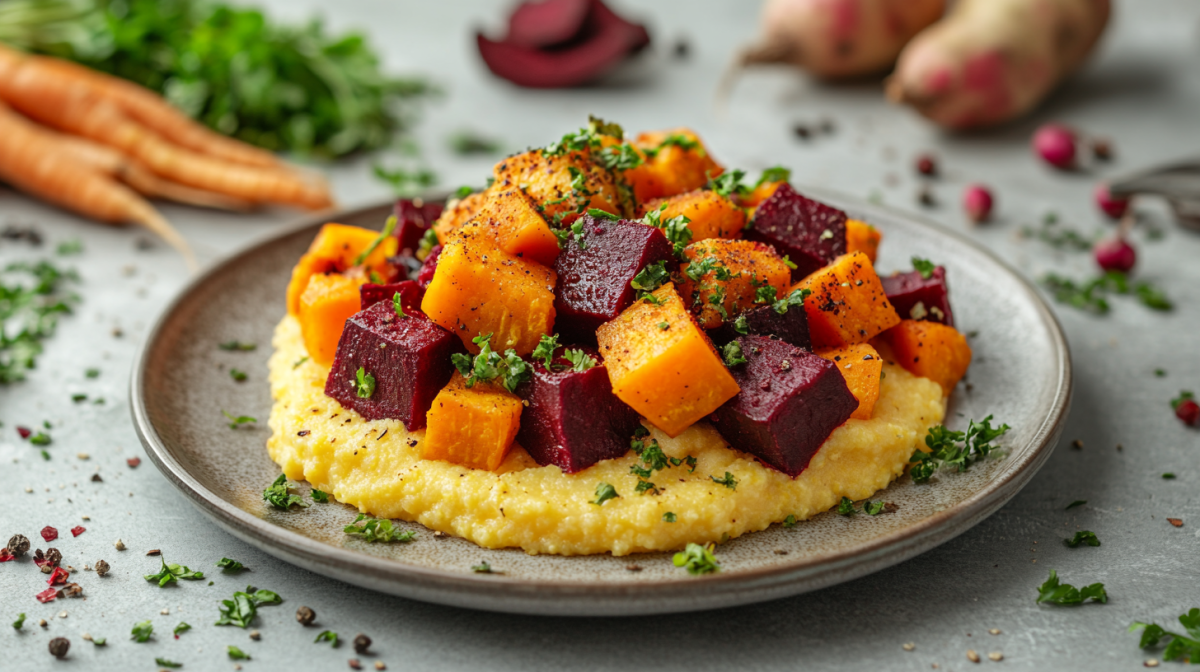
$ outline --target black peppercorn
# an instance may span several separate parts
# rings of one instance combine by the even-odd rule
[[[15,556],[21,556],[30,550],[30,542],[28,538],[20,534],[16,534],[8,540],[7,548],[10,553]]]
[[[354,638],[353,642],[354,650],[359,654],[366,654],[371,644],[371,639],[364,634],[360,633]]]
[[[302,625],[306,626],[311,624],[315,618],[315,612],[310,608],[306,606],[300,606],[296,612],[296,620]]]
[[[48,565],[52,567],[57,567],[60,565],[62,558],[62,553],[55,548],[48,548],[45,555],[46,560]]]
[[[99,576],[105,576],[110,570],[110,565],[106,561],[102,560],[98,560],[95,565],[95,570]]]
[[[70,647],[70,643],[68,639],[61,637],[57,637],[50,640],[48,647],[51,654],[60,659],[66,656]]]

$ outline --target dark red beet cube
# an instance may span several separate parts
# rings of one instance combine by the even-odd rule
[[[888,299],[902,318],[937,322],[953,327],[954,323],[950,305],[944,267],[938,266],[933,269],[929,278],[924,278],[917,270],[881,278],[881,282]]]
[[[378,302],[385,301],[391,306],[395,294],[400,293],[402,305],[406,313],[414,312],[421,313],[420,307],[424,294],[424,287],[411,280],[406,280],[401,282],[385,284],[365,284],[360,287],[360,310],[365,310]]]
[[[757,207],[750,229],[746,231],[745,238],[773,245],[781,255],[786,255],[797,266],[792,272],[792,279],[798,280],[818,270],[846,252],[846,213],[801,195],[786,183],[779,186],[773,194]]]
[[[580,220],[583,226],[583,243],[572,240],[567,243],[554,264],[557,277],[555,307],[556,311],[555,326],[566,342],[595,343],[595,331],[602,324],[615,318],[635,300],[636,294],[630,283],[643,268],[658,261],[667,261],[669,271],[676,265],[672,246],[660,229],[632,221],[599,219],[588,215]]]
[[[631,438],[640,421],[637,413],[614,395],[605,367],[600,364],[582,372],[572,371],[568,360],[557,358],[552,370],[547,370],[540,361],[532,364],[532,379],[518,388],[517,393],[527,404],[522,413],[517,440],[540,465],[557,465],[564,473],[576,473],[602,460],[619,458],[629,451]],[[592,348],[583,349],[599,361],[598,355]]]
[[[767,336],[775,336],[785,342],[802,349],[811,350],[811,343],[806,312],[802,306],[792,306],[783,314],[778,313],[772,305],[756,306],[742,313],[747,334]],[[715,343],[722,346],[742,335],[734,329],[739,320],[726,321],[721,327],[710,332],[710,336]]]
[[[407,317],[397,316],[390,301],[381,301],[347,319],[325,388],[326,394],[370,420],[385,418],[400,419],[409,430],[422,429],[426,423],[426,414],[438,392],[447,384],[453,371],[451,354],[462,351],[461,340],[448,331],[435,324],[419,311],[406,309]],[[375,389],[368,398],[360,397],[356,373],[360,367],[375,379]]]
[[[398,246],[399,254],[413,256],[418,248],[421,239],[427,231],[442,213],[443,204],[435,202],[425,202],[420,199],[400,199],[395,203],[394,214],[397,218],[397,228],[395,234],[398,240]]]
[[[417,275],[416,281],[422,288],[426,288],[432,280],[437,266],[437,262],[443,247],[441,244],[434,246],[426,257]]]
[[[858,406],[858,401],[849,390],[843,377],[832,362],[781,341],[761,336],[745,336],[738,339],[747,362],[729,368],[742,391],[718,409],[716,426],[724,438],[736,449],[753,454],[763,462],[794,478],[805,470],[811,459],[832,432],[849,418]]]

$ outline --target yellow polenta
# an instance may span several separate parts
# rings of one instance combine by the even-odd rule
[[[474,470],[449,463],[418,458],[424,431],[408,432],[398,420],[368,421],[322,393],[328,370],[309,361],[295,365],[306,354],[297,321],[289,315],[277,326],[269,367],[274,403],[268,451],[290,479],[302,480],[375,517],[415,521],[431,529],[462,537],[488,548],[520,547],[528,552],[570,555],[610,552],[615,555],[679,549],[689,542],[705,543],[760,530],[791,515],[801,520],[832,508],[845,496],[857,501],[871,496],[898,476],[929,426],[942,422],[945,408],[940,386],[887,363],[873,419],[849,421],[830,436],[802,475],[793,479],[728,446],[708,423],[699,423],[673,439],[650,428],[668,457],[696,457],[694,473],[685,464],[654,473],[660,495],[636,494],[637,478],[629,470],[637,459],[633,452],[620,459],[603,461],[577,474],[565,475],[556,466],[540,467],[521,449],[515,446],[498,472]],[[598,506],[591,503],[599,482],[612,484],[621,496]],[[709,475],[722,479],[727,471],[736,478],[736,490],[714,482]],[[674,512],[676,523],[664,522],[665,513]]]

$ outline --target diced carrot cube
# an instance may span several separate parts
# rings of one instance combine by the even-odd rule
[[[881,283],[865,253],[857,252],[840,256],[831,264],[808,276],[795,285],[792,289],[807,289],[812,292],[804,301],[814,348],[831,348],[868,341],[876,335],[900,322],[900,317],[887,299]]]
[[[615,395],[670,436],[674,437],[713,412],[726,401],[737,395],[740,389],[705,333],[696,323],[670,282],[653,292],[654,302],[640,299],[613,320],[602,325],[596,333],[600,349]]]
[[[333,362],[346,320],[359,312],[361,307],[360,287],[365,281],[337,274],[318,274],[310,276],[306,287],[299,300],[297,315],[300,324],[302,336],[309,355],[314,362],[323,366],[330,366]]]
[[[492,382],[479,382],[468,388],[462,374],[455,372],[451,380],[434,399],[427,416],[427,428],[421,447],[421,458],[429,460],[442,460],[475,469],[494,471],[500,466],[512,446],[520,425],[520,418],[523,406],[520,398]]]
[[[632,188],[637,202],[643,203],[655,198],[674,196],[704,187],[710,178],[714,178],[722,174],[723,168],[713,160],[697,135],[689,129],[681,128],[675,130],[641,133],[633,143],[645,160],[641,165],[625,171],[624,176]]]
[[[476,192],[459,199],[449,201],[442,213],[432,226],[439,242],[445,244],[451,232],[461,227],[474,218],[481,210],[489,194],[488,190]]]
[[[554,155],[547,154],[545,150],[536,149],[501,160],[493,169],[495,180],[494,189],[518,188],[524,191],[540,209],[547,222],[557,225],[569,225],[588,209],[594,208],[621,215],[620,200],[614,176],[606,169],[590,160],[590,151],[567,151]]]
[[[297,315],[300,303],[300,298],[308,285],[310,277],[319,274],[334,273],[339,271],[336,260],[322,258],[306,252],[293,269],[291,278],[287,290],[287,306],[289,315]]]
[[[773,297],[782,298],[790,283],[790,270],[770,245],[744,240],[726,240],[714,238],[689,245],[683,252],[690,262],[681,268],[684,280],[680,285],[679,292],[686,305],[691,307],[703,328],[712,329],[758,303],[769,303]],[[694,281],[688,274],[689,269],[698,274],[697,265],[712,268]],[[760,302],[760,288],[770,286],[774,291],[767,291]]]
[[[862,252],[869,258],[872,264],[876,262],[878,249],[882,235],[874,226],[858,220],[848,219],[846,223],[847,253]]]
[[[841,348],[820,350],[814,353],[836,364],[838,370],[843,376],[850,391],[860,404],[851,417],[857,419],[869,420],[872,416],[874,407],[879,397],[883,361],[877,350],[868,343],[858,343]]]
[[[532,260],[549,267],[553,265],[559,253],[558,239],[528,196],[517,187],[494,190],[485,201],[481,210],[469,226],[480,227],[503,250],[512,255]]]
[[[972,351],[965,337],[954,328],[939,323],[927,321],[904,320],[879,336],[879,340],[889,345],[896,362],[912,374],[933,380],[941,386],[948,396],[966,373],[972,358]]]
[[[666,198],[649,201],[643,208],[643,212],[649,212],[665,205],[660,217],[663,222],[678,216],[684,216],[689,220],[688,227],[693,233],[693,242],[714,238],[739,239],[746,224],[745,212],[729,199],[709,190],[694,190],[689,192]]]

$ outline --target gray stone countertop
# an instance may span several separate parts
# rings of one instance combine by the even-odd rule
[[[97,226],[0,187],[0,224],[34,225],[47,240],[41,248],[0,240],[0,261],[53,256],[58,241],[82,239],[85,252],[61,259],[81,274],[79,311],[64,319],[29,381],[0,389],[0,535],[22,532],[45,548],[36,532],[48,524],[59,528],[65,565],[111,563],[111,575],[75,574],[87,598],[34,602],[46,579],[27,562],[0,564],[0,622],[28,613],[23,631],[0,626],[0,670],[155,670],[155,657],[182,662],[185,670],[231,670],[225,646],[237,645],[252,656],[244,670],[346,670],[354,634],[365,632],[375,641],[364,667],[382,660],[391,670],[735,669],[758,670],[969,670],[968,648],[1009,669],[1133,669],[1161,653],[1141,651],[1127,628],[1134,619],[1176,625],[1175,617],[1200,603],[1200,434],[1176,421],[1167,402],[1182,389],[1200,390],[1200,237],[1176,228],[1159,202],[1140,203],[1138,276],[1160,285],[1177,304],[1173,313],[1155,313],[1122,296],[1102,318],[1056,305],[1073,351],[1076,393],[1063,443],[1032,482],[1001,511],[959,538],[908,562],[862,579],[795,598],[715,612],[638,618],[554,619],[467,611],[376,594],[281,563],[221,531],[188,504],[146,460],[134,470],[125,461],[143,454],[129,418],[127,388],[132,356],[158,313],[189,277],[166,246],[138,250],[139,232]],[[757,32],[756,2],[617,2],[626,13],[649,22],[656,48],[602,85],[571,91],[522,91],[488,75],[473,49],[474,27],[499,27],[501,3],[463,2],[272,0],[266,3],[277,18],[302,19],[319,10],[335,28],[365,27],[392,71],[426,73],[445,93],[427,108],[415,136],[444,187],[482,183],[494,158],[462,159],[447,149],[447,136],[463,128],[498,138],[509,151],[546,143],[597,114],[636,130],[686,125],[696,129],[722,163],[752,172],[777,163],[793,168],[795,184],[827,187],[923,213],[986,244],[1032,279],[1051,271],[1077,278],[1094,274],[1091,256],[1019,236],[1054,211],[1062,225],[1092,237],[1110,228],[1091,203],[1096,180],[1159,161],[1200,154],[1200,7],[1189,0],[1124,0],[1095,59],[1032,117],[992,132],[963,136],[943,134],[906,110],[886,105],[876,82],[822,86],[778,67],[745,74],[724,114],[713,108],[713,85],[734,49]],[[244,216],[162,206],[209,263],[285,226],[296,213],[273,211]],[[1057,119],[1113,141],[1113,162],[1074,175],[1052,172],[1033,157],[1027,143],[1034,127]],[[284,605],[259,609],[259,642],[238,628],[213,628],[219,602],[249,583],[281,593]],[[1059,608],[1034,605],[1035,592],[1051,568],[1074,585],[1103,581],[1111,598],[1106,605]],[[347,207],[384,199],[385,187],[370,177],[370,157],[323,167]],[[958,204],[967,182],[990,184],[999,201],[993,222],[969,225]],[[141,577],[158,570],[151,548],[212,578],[159,590]],[[943,176],[926,184],[939,206],[920,207],[913,158],[923,151],[937,155]],[[44,461],[12,428],[51,423],[50,461]],[[1061,541],[1078,529],[1094,530],[1103,546],[1068,550]],[[835,131],[801,141],[792,126],[829,119]],[[129,629],[148,618],[157,632],[148,644],[132,643]],[[213,566],[222,557],[237,558],[252,571],[227,577]],[[55,635],[71,639],[70,657],[56,662],[46,650]],[[316,609],[317,626],[301,629],[292,616],[300,604]],[[339,632],[344,642],[338,650],[311,641],[324,628]],[[673,59],[671,46],[682,37],[692,47],[688,59]],[[181,620],[194,626],[177,640],[170,633]],[[83,633],[108,639],[103,648],[82,639]],[[76,539],[66,531],[77,524],[88,529]],[[252,371],[251,384],[263,384],[264,371]]]

